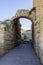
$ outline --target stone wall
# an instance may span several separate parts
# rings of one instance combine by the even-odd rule
[[[11,23],[10,26],[6,26],[4,32],[4,41],[5,47],[5,51],[8,52],[8,50],[9,50],[14,47],[14,34],[12,30],[12,29],[11,25],[12,27]]]
[[[12,20],[6,20],[6,24],[4,23],[5,24],[0,23],[0,55],[4,54],[5,53],[9,51],[7,50],[9,50],[15,46],[16,46],[18,41],[20,38],[21,31],[20,33],[21,29],[21,26],[19,20],[19,18],[26,18],[31,20],[32,22],[32,35],[34,48],[37,54],[40,58],[43,65],[43,0],[33,0],[33,6],[32,10],[28,11],[30,10],[23,10],[25,9],[21,10],[23,9],[17,11],[16,15],[15,16],[10,19]]]
[[[31,43],[32,39],[32,30],[26,30],[24,33],[24,37],[25,39],[23,40],[27,41],[30,41]]]
[[[17,45],[17,38],[18,38],[18,36],[16,36],[17,35],[17,32],[16,31],[17,31],[18,27],[16,27],[16,24],[15,23],[14,24],[11,24],[11,20],[9,24],[7,23],[7,25],[6,25],[6,30],[4,30],[4,33],[5,35],[4,35],[5,51],[8,52],[8,50],[9,50],[13,48]],[[7,21],[6,21],[7,22]],[[8,22],[9,22],[9,21]],[[19,27],[20,28],[20,27]],[[17,29],[16,28],[17,28]],[[20,36],[20,35],[19,35]]]
[[[1,57],[3,53],[4,55],[5,50],[4,52],[4,27],[6,26],[0,23],[0,55]]]
[[[19,20],[18,19],[10,22],[14,22],[12,23],[13,27],[13,30],[15,27],[14,35],[15,33],[15,39],[17,43],[19,39],[20,41],[21,37],[21,25]]]
[[[5,23],[0,23],[0,56],[4,55],[6,53],[11,49],[15,47],[17,45],[16,41],[16,37],[15,39],[16,36],[15,31],[15,26],[14,29],[11,23],[11,20],[9,24],[9,21],[6,20]]]
[[[34,34],[35,40],[35,45],[36,49],[35,47],[36,51],[37,54],[40,58],[43,65],[43,0],[33,0],[33,6],[36,7],[36,13],[35,24],[34,22],[35,26],[35,30]]]

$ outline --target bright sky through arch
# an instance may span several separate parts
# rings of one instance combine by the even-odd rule
[[[22,28],[26,30],[30,30],[32,26],[32,21],[25,18],[20,18],[21,28]]]
[[[0,21],[4,21],[5,19],[9,19],[17,13],[15,12],[19,9],[29,9],[30,10],[33,6],[33,0],[0,0]],[[29,23],[29,22],[28,21],[28,23]]]

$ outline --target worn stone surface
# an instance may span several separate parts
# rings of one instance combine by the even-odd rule
[[[13,33],[16,31],[13,31],[12,26],[11,22],[10,24],[8,20],[7,19],[5,23],[2,23],[1,21],[0,26],[0,56],[2,56],[3,55],[11,49],[15,47],[13,46],[16,46],[15,34]]]
[[[22,44],[14,49],[10,51],[10,52],[0,59],[0,65],[41,65],[41,63],[38,57],[36,56],[32,47],[31,44],[25,43],[27,44]]]
[[[0,54],[1,56],[5,53],[4,48],[4,29],[5,25],[1,24],[1,21],[0,24]]]
[[[43,65],[43,0],[33,0],[33,8],[30,11],[29,10],[24,10],[24,9],[19,10],[17,11],[15,16],[11,18],[10,23],[9,20],[5,20],[8,21],[7,23],[7,25],[5,25],[0,23],[0,52],[2,56],[2,54],[4,54],[5,51],[7,50],[7,51],[12,48],[16,45],[15,43],[18,42],[18,40],[20,40],[22,38],[20,37],[21,35],[20,34],[22,33],[20,31],[21,31],[21,26],[19,21],[19,18],[27,18],[27,19],[30,19],[32,21],[32,37],[33,39],[32,38],[33,42],[35,43],[33,44],[34,48],[38,56],[39,56]],[[9,22],[9,23],[8,23]]]
[[[34,34],[35,36],[34,35],[35,39],[35,45],[36,49],[35,47],[38,57],[39,56],[42,62],[43,65],[43,0],[33,0],[33,6],[36,7],[36,15],[35,24],[34,28],[35,26],[35,30]]]

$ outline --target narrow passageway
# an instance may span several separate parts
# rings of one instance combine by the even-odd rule
[[[0,65],[41,65],[40,62],[40,61],[36,55],[35,54],[33,49],[32,48],[31,44],[28,44],[24,43],[26,44],[21,44],[21,45],[11,50],[10,52],[0,59]]]

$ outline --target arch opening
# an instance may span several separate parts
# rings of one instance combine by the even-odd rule
[[[25,29],[26,30],[31,30],[32,22],[32,21],[26,18],[19,18],[21,26],[21,28]]]
[[[32,29],[33,27],[32,26],[33,25],[33,22],[30,19],[27,19],[26,17],[21,17],[13,20],[13,22],[14,24],[13,24],[13,28],[15,28],[15,34],[16,36],[15,36],[16,41],[18,43],[18,41],[28,41],[28,42],[32,42],[32,34],[33,34],[33,29]],[[23,33],[21,34],[22,27],[21,27],[21,22],[24,22],[25,23],[26,22],[26,23],[28,22],[29,25],[25,25],[28,26],[28,29],[26,30],[24,29],[25,30],[25,33]],[[24,39],[22,39],[22,34],[23,34],[24,37]],[[29,39],[25,39],[25,37]],[[24,26],[25,24],[23,24]],[[25,21],[22,20],[25,20]],[[29,29],[30,26],[30,29]],[[26,22],[26,21],[28,21]],[[29,25],[31,25],[29,26]],[[29,34],[29,35],[28,35]]]
[[[21,39],[26,42],[29,42],[31,40],[32,42],[32,23],[29,19],[23,18],[19,18],[21,26]]]

